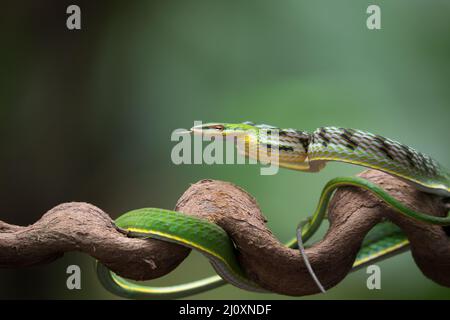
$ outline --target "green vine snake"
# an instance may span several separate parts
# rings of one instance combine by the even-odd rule
[[[247,157],[264,162],[271,161],[282,167],[298,171],[317,172],[324,168],[328,161],[338,161],[380,170],[404,180],[420,190],[446,198],[450,197],[450,175],[439,163],[430,157],[396,141],[377,135],[359,130],[334,127],[322,127],[310,133],[293,129],[284,129],[266,125],[257,125],[249,122],[239,124],[219,123],[211,123],[193,127],[188,133],[210,137],[222,137],[236,139],[244,143],[237,145],[239,151]],[[102,284],[110,291],[120,296],[131,298],[180,298],[215,288],[227,283],[246,290],[265,293],[265,290],[247,278],[237,262],[233,242],[222,228],[209,222],[174,211],[152,208],[146,208],[131,211],[119,217],[115,222],[117,227],[126,231],[128,235],[134,237],[153,238],[176,243],[199,251],[208,258],[218,275],[190,283],[166,287],[152,287],[129,281],[113,273],[101,264],[97,262],[97,274]],[[354,177],[334,178],[327,183],[322,192],[316,210],[312,216],[298,225],[297,237],[285,245],[300,249],[307,267],[319,287],[323,291],[320,281],[316,277],[304,253],[303,242],[308,240],[317,230],[326,216],[328,204],[337,188],[344,186],[354,186],[368,190],[399,213],[425,223],[440,225],[450,225],[450,217],[436,217],[412,210],[397,200],[379,186],[362,178]],[[408,249],[408,240],[398,227],[389,223],[380,223],[368,234],[354,263],[353,270],[375,260],[384,258]]]

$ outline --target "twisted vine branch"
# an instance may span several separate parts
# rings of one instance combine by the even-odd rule
[[[181,246],[157,240],[131,239],[116,230],[110,217],[97,207],[86,203],[65,203],[53,208],[34,224],[26,227],[13,225],[0,221],[0,267],[5,268],[25,267],[49,262],[59,258],[64,252],[80,251],[93,256],[121,276],[137,280],[153,279],[169,273],[181,263],[190,250]],[[219,225],[229,233],[238,248],[240,262],[248,276],[263,287],[277,293],[292,295],[304,295],[318,292],[318,288],[312,280],[298,251],[284,247],[265,225],[266,220],[262,214],[254,198],[243,190],[230,183],[203,179],[189,188],[180,198],[175,209],[184,213],[207,219]],[[417,264],[425,275],[439,284],[450,287],[450,241],[443,227],[424,224],[403,216],[393,211],[368,192],[352,187],[337,190],[329,208],[330,227],[324,239],[306,250],[309,260],[322,283],[329,288],[340,282],[349,272],[364,237],[373,226],[385,219],[391,220],[403,230],[410,240],[412,254]],[[397,178],[377,171],[368,170],[359,175],[380,185],[397,198],[413,209],[438,216],[443,216],[448,212],[440,198],[416,190]]]

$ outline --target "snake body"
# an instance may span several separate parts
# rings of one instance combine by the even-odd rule
[[[273,160],[281,167],[300,171],[317,172],[324,168],[328,161],[340,161],[379,170],[401,178],[420,190],[437,195],[442,199],[450,197],[450,174],[436,161],[430,157],[396,141],[360,130],[331,127],[320,128],[311,133],[293,129],[284,129],[266,125],[258,125],[248,122],[236,124],[216,123],[206,124],[191,128],[190,133],[206,136],[242,138],[243,144],[237,144],[239,150],[248,157],[263,161]],[[247,278],[237,262],[234,245],[225,231],[213,223],[174,211],[152,208],[131,211],[119,217],[115,222],[117,227],[127,232],[129,236],[136,237],[152,238],[176,243],[197,250],[206,256],[219,275],[187,284],[160,288],[143,285],[131,282],[116,275],[101,264],[97,264],[97,274],[102,284],[110,291],[118,295],[131,298],[178,298],[212,289],[228,282],[242,289],[257,292],[266,291]],[[343,186],[354,186],[368,190],[399,213],[426,223],[441,225],[450,225],[450,217],[436,217],[411,210],[377,185],[364,179],[355,177],[344,177],[330,180],[323,190],[315,213],[300,226],[299,237],[285,244],[290,247],[297,248],[300,241],[307,241],[318,229],[325,218],[328,204],[336,189]],[[366,238],[354,263],[353,271],[369,263],[403,251],[408,248],[408,240],[398,227],[390,223],[381,223],[374,228]]]

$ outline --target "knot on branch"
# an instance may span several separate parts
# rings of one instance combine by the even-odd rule
[[[24,267],[49,262],[61,256],[64,252],[79,251],[89,254],[120,275],[135,280],[146,280],[160,277],[172,271],[188,256],[190,249],[160,240],[129,238],[116,229],[110,217],[97,207],[86,203],[65,203],[53,208],[32,225],[24,227],[13,225],[0,221],[0,268]],[[266,226],[266,220],[262,214],[255,199],[242,189],[228,182],[209,180],[202,180],[189,188],[178,201],[175,210],[209,220],[225,229],[235,243],[238,250],[238,259],[249,277],[264,288],[280,294],[301,295],[317,293],[318,289],[308,272],[298,250],[290,249],[281,244]],[[332,287],[342,280],[350,270],[364,238],[371,228],[381,221],[387,219],[398,225],[407,234],[415,261],[425,275],[441,285],[450,286],[450,241],[443,228],[418,222],[397,213],[367,191],[352,187],[338,189],[330,204],[328,213],[330,225],[324,239],[305,250],[315,272],[325,287]],[[369,170],[359,175],[378,184],[409,207],[415,210],[438,216],[443,216],[448,212],[440,198],[419,191],[398,179],[378,171]],[[303,218],[292,216],[293,225]]]

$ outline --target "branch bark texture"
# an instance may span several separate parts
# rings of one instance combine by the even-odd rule
[[[93,256],[119,275],[136,280],[146,280],[160,277],[172,271],[186,258],[190,250],[179,245],[151,239],[132,239],[116,230],[110,217],[100,209],[88,203],[64,203],[50,210],[35,223],[26,227],[13,225],[0,221],[0,268],[24,267],[51,262],[61,256],[65,252],[80,251]],[[209,180],[202,180],[188,188],[178,201],[174,210],[209,220],[225,229],[235,243],[239,253],[239,260],[248,276],[263,287],[277,293],[291,295],[304,295],[317,293],[318,289],[308,272],[299,251],[284,247],[266,226],[266,221],[255,199],[244,190],[228,182]],[[417,264],[425,275],[440,284],[450,288],[450,240],[442,227],[424,224],[403,216],[391,209],[367,191],[352,187],[345,187],[337,191],[329,207],[330,228],[323,239],[306,250],[312,266],[324,286],[330,288],[340,282],[350,270],[363,239],[372,227],[386,219],[398,225],[406,234],[411,244],[411,251]],[[437,216],[446,216],[447,210],[440,198],[419,191],[398,179],[378,171],[366,170],[360,176],[377,183],[412,209]]]

